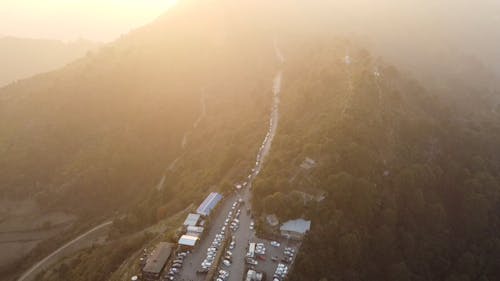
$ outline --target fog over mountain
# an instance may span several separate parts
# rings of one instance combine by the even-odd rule
[[[0,36],[0,64],[2,67],[0,70],[0,87],[4,86],[19,79],[27,78],[33,75],[54,70],[61,67],[70,62],[85,55],[89,51],[97,48],[98,44],[84,40],[68,43],[55,40],[31,39]]]
[[[205,218],[204,231],[191,253],[175,254],[156,280],[211,280],[218,275],[223,280],[240,281],[250,267],[267,274],[268,280],[361,281],[365,280],[438,281],[491,281],[500,279],[500,105],[500,5],[497,1],[357,0],[350,1],[262,0],[182,0],[157,18],[110,43],[88,52],[78,47],[52,42],[5,40],[9,51],[0,51],[8,67],[0,69],[6,79],[30,76],[0,88],[0,241],[0,272],[7,280],[104,281],[147,279],[144,265],[160,241],[177,245],[188,229],[181,224],[212,191],[224,195],[214,212]],[[309,231],[280,230],[279,224],[309,226]],[[267,251],[253,244],[261,240]],[[223,254],[225,244],[234,248]]]

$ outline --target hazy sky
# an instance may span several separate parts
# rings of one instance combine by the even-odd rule
[[[81,38],[107,42],[116,38],[132,29],[150,22],[167,10],[169,6],[177,1],[171,0],[0,0],[0,36],[12,36],[34,38],[44,38],[70,40]]]

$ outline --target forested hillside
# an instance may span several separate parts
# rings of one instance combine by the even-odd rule
[[[211,10],[210,4],[193,6],[186,4],[161,17],[152,24],[137,30],[114,43],[107,45],[60,70],[38,76],[2,89],[0,95],[0,191],[3,195],[14,197],[34,196],[45,205],[60,208],[66,206],[74,211],[97,212],[122,205],[125,200],[135,198],[134,193],[153,188],[173,161],[183,153],[182,141],[185,134],[188,139],[189,157],[199,157],[197,163],[201,165],[205,156],[193,153],[217,152],[221,149],[237,152],[241,151],[250,156],[250,150],[230,146],[237,133],[254,131],[253,122],[258,122],[267,105],[273,58],[272,40],[266,34],[255,34],[255,30],[243,34],[238,30],[244,30],[248,23],[240,23],[236,17],[221,21],[222,10]],[[234,160],[223,153],[209,158],[230,168]],[[195,188],[207,187],[208,182],[191,179],[189,183]],[[211,168],[202,167],[209,174],[219,172],[212,163]],[[203,114],[202,105],[206,112],[196,129],[193,124]],[[264,131],[265,121],[256,125]]]
[[[173,215],[202,199],[208,191],[224,188],[241,177],[250,166],[266,129],[275,64],[272,36],[249,27],[255,19],[243,20],[236,15],[227,17],[220,16],[235,7],[215,9],[210,5],[187,3],[178,6],[153,22],[59,70],[37,76],[9,86],[0,90],[0,193],[3,198],[11,200],[30,198],[36,200],[44,210],[57,210],[76,215],[80,219],[75,224],[75,229],[90,222],[97,224],[106,219],[115,219],[109,243],[141,230],[159,220]],[[39,260],[70,238],[72,231],[38,245],[27,257],[0,270],[12,275]],[[108,274],[100,274],[94,278],[106,278]],[[63,280],[75,277],[62,275]],[[103,267],[114,266],[107,263]]]
[[[296,56],[289,58],[284,75],[286,79],[282,102],[281,126],[275,139],[269,161],[255,188],[254,206],[263,214],[275,213],[283,220],[302,216],[312,219],[313,228],[305,241],[291,280],[497,280],[500,276],[497,266],[500,260],[499,220],[500,202],[499,174],[500,162],[497,145],[500,140],[500,125],[496,122],[497,114],[476,114],[465,117],[448,106],[451,101],[426,90],[419,84],[396,69],[370,56],[368,52],[341,41],[333,40],[315,44],[297,44],[288,51]],[[298,167],[308,157],[317,161],[311,170]],[[325,195],[325,200],[305,200],[304,194]],[[486,110],[475,104],[469,104],[480,112]]]
[[[277,66],[274,47],[278,44],[285,57],[279,114],[279,127],[263,169],[253,185],[253,205],[260,232],[265,214],[276,214],[281,221],[301,217],[312,219],[312,229],[301,246],[290,280],[444,280],[448,281],[499,280],[500,248],[500,197],[499,110],[495,79],[479,64],[464,62],[462,72],[449,74],[453,79],[438,78],[428,73],[415,78],[349,40],[336,37],[316,11],[302,12],[301,5],[287,5],[282,1],[191,1],[185,0],[156,20],[58,70],[21,81],[0,89],[0,196],[11,200],[32,198],[46,210],[62,210],[78,216],[82,227],[106,219],[115,219],[106,245],[82,251],[73,262],[79,266],[56,271],[51,280],[106,280],[127,256],[142,247],[148,236],[139,236],[146,227],[185,209],[213,190],[226,191],[236,182],[247,176],[266,131],[272,99],[272,82]],[[7,270],[16,273],[65,241],[79,229],[40,245],[27,259],[19,261]],[[110,256],[99,261],[99,271],[93,270],[99,255]],[[429,75],[437,79],[427,84],[424,78]]]

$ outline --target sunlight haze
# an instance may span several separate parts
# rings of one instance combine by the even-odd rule
[[[0,4],[0,35],[30,38],[43,38],[63,40],[73,40],[81,38],[96,41],[109,42],[135,28],[150,22],[163,13],[177,1],[173,0],[84,0],[47,0],[43,1],[35,0],[2,0]]]
[[[500,0],[12,0],[0,0],[0,280],[7,281],[480,281],[500,281]]]

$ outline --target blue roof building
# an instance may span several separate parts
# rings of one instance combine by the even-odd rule
[[[200,205],[197,210],[197,213],[203,216],[209,216],[211,212],[222,198],[222,195],[214,192],[211,192],[207,197]]]

